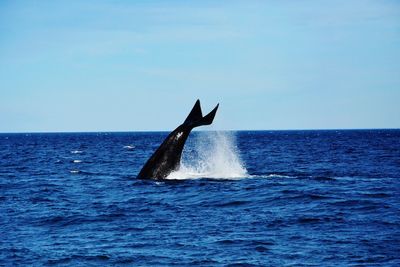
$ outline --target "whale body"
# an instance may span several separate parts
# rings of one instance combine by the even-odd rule
[[[179,169],[183,149],[186,141],[192,129],[199,126],[206,125],[210,125],[213,121],[218,108],[219,104],[208,114],[203,117],[199,100],[197,100],[194,106],[184,122],[171,132],[144,165],[137,176],[140,179],[165,179],[170,173]]]

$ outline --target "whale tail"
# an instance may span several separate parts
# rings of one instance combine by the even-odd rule
[[[205,116],[203,117],[199,99],[197,100],[194,106],[188,116],[184,122],[184,125],[187,125],[192,127],[196,127],[204,125],[210,125],[213,121],[217,111],[219,104],[209,113]]]

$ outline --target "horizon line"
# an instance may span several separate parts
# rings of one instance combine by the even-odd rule
[[[367,130],[400,130],[400,128],[304,128],[302,129],[239,129],[233,130],[235,129],[217,130],[194,130],[194,132],[250,132],[252,131],[256,132],[281,131],[347,131],[356,130],[360,131]],[[113,130],[109,131],[103,130],[98,131],[22,131],[18,132],[14,131],[7,132],[0,132],[0,134],[53,134],[74,133],[155,133],[170,132],[173,130],[123,130],[119,131]]]

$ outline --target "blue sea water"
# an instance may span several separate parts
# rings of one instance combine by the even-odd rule
[[[135,178],[141,167],[167,134],[163,132],[145,133],[68,133],[0,134],[0,266],[7,266],[121,266],[375,266],[400,266],[400,130],[341,130],[337,131],[251,131],[229,132],[193,132],[185,147],[181,171],[172,174],[167,181],[146,181]]]

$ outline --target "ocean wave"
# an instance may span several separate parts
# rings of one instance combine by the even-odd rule
[[[295,178],[295,176],[284,175],[280,174],[276,174],[272,173],[273,174],[269,174],[265,176],[260,176],[263,178]]]
[[[68,264],[74,261],[78,261],[82,262],[91,261],[97,262],[106,261],[110,259],[110,256],[103,254],[99,254],[101,255],[91,255],[87,256],[79,255],[72,255],[67,257],[63,257],[56,259],[48,259],[47,262],[50,266],[51,265]]]

